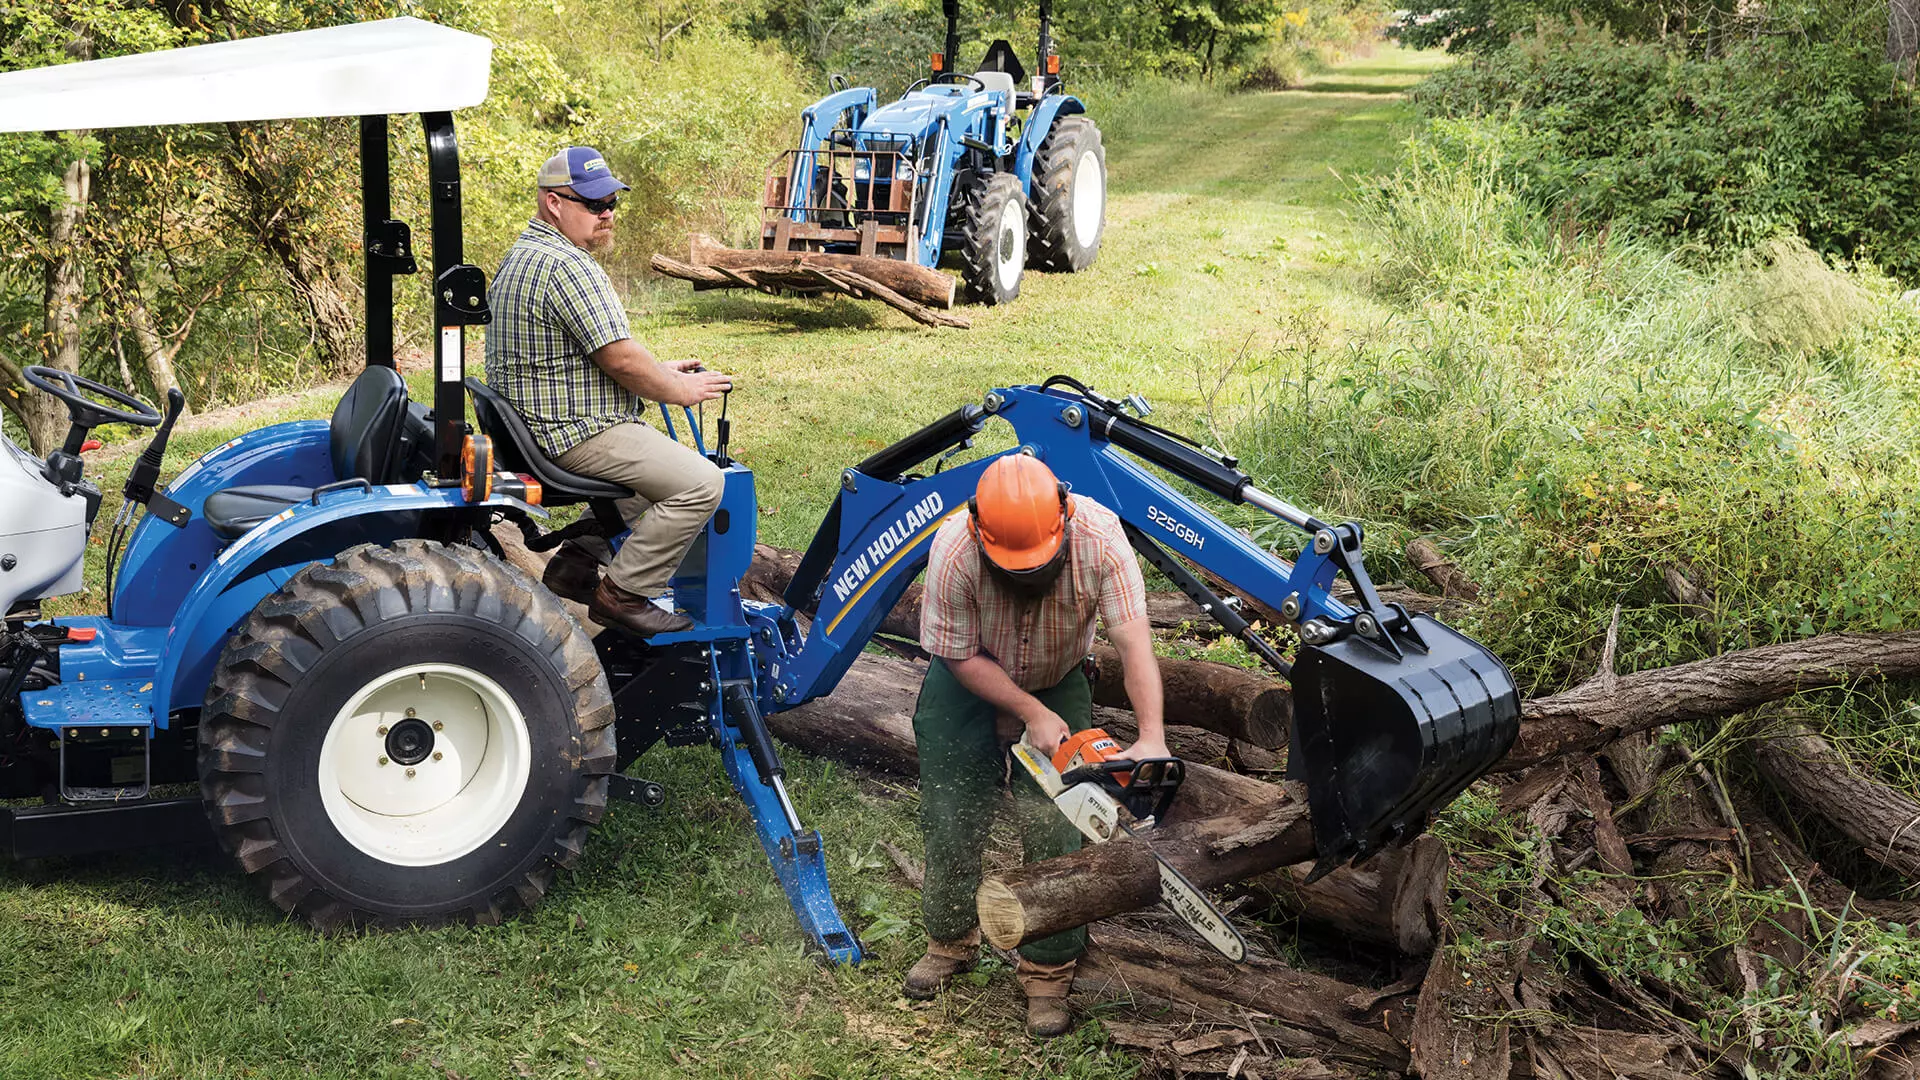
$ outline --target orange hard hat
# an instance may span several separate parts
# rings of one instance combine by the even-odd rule
[[[999,568],[1017,573],[1044,567],[1060,553],[1064,540],[1065,524],[1072,512],[1065,487],[1042,461],[1026,453],[1007,454],[992,462],[982,474],[970,506],[974,534],[986,556]]]

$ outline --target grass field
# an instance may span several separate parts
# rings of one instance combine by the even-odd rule
[[[170,852],[0,867],[0,1069],[4,1077],[965,1076],[1128,1077],[1136,1066],[1105,1046],[1097,1022],[1053,1044],[1027,1039],[1010,974],[993,963],[934,1005],[909,1004],[895,991],[918,949],[917,894],[903,884],[879,842],[917,850],[913,793],[819,762],[789,759],[800,814],[825,834],[839,907],[875,951],[859,969],[825,970],[803,955],[789,909],[710,750],[652,751],[634,770],[668,786],[664,812],[620,806],[538,913],[501,927],[323,937],[285,921],[221,856]],[[1396,94],[1438,61],[1431,56],[1388,50],[1329,72],[1299,91],[1231,97],[1159,87],[1093,102],[1106,133],[1113,187],[1101,260],[1080,276],[1030,276],[1013,306],[969,309],[972,331],[926,330],[879,306],[684,292],[684,286],[635,287],[635,332],[664,357],[692,356],[739,375],[733,452],[757,471],[763,540],[796,547],[808,540],[842,467],[996,385],[1070,372],[1109,392],[1143,391],[1171,426],[1205,432],[1222,384],[1234,396],[1236,360],[1272,353],[1303,318],[1332,338],[1394,318],[1363,285],[1362,244],[1341,207],[1352,178],[1390,168],[1409,116]],[[175,442],[175,467],[261,416],[205,424]],[[338,391],[323,389],[275,403],[271,416],[326,415]],[[118,454],[100,486],[116,488],[130,455]]]

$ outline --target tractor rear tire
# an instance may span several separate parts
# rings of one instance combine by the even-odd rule
[[[1095,262],[1103,235],[1106,197],[1106,168],[1102,135],[1093,121],[1082,114],[1057,119],[1034,158],[1030,259],[1032,268],[1050,272],[1076,272]]]
[[[973,301],[990,305],[1007,303],[1018,296],[1026,259],[1027,211],[1025,195],[1017,177],[1010,173],[975,174],[968,180],[953,228],[957,231],[954,244],[961,262],[962,278]]]
[[[217,662],[199,728],[202,795],[217,837],[247,873],[261,880],[275,905],[324,929],[366,925],[492,924],[540,901],[557,870],[575,865],[591,827],[603,818],[616,755],[614,711],[606,678],[585,633],[552,595],[512,567],[470,547],[408,540],[387,547],[364,545],[301,571],[250,613]]]

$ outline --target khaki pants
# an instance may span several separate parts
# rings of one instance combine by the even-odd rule
[[[675,569],[722,499],[725,476],[716,465],[692,449],[642,423],[624,423],[594,435],[554,459],[563,469],[627,486],[636,494],[615,504],[632,532],[606,570],[610,582],[629,593],[650,598],[663,594]],[[593,542],[581,545],[604,560],[607,548]]]

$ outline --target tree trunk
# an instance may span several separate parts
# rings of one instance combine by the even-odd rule
[[[157,398],[163,401],[169,389],[181,389],[172,361],[177,349],[169,349],[157,330],[139,289],[139,279],[131,259],[123,259],[121,266],[122,287],[120,293],[121,314],[132,331]],[[181,418],[191,417],[192,411],[190,407],[182,409]]]
[[[1898,78],[1911,83],[1916,79],[1916,55],[1920,53],[1920,0],[1890,0],[1887,51],[1888,60],[1895,66]]]
[[[90,169],[84,158],[70,162],[62,178],[64,200],[50,211],[48,251],[44,279],[44,327],[48,365],[75,373],[80,366],[81,336],[80,314],[84,299],[84,268],[79,248],[79,234],[90,195]],[[19,410],[35,455],[43,456],[62,444],[70,424],[65,406],[49,394],[30,389],[23,392]]]
[[[296,194],[271,180],[261,168],[267,145],[262,126],[230,122],[227,126],[232,141],[226,164],[246,192],[244,226],[253,230],[257,240],[282,267],[294,292],[307,309],[318,358],[327,372],[338,375],[355,369],[365,358],[364,336],[358,328],[353,302],[336,278],[334,265],[299,227],[311,215],[308,209],[298,204]]]
[[[953,276],[908,261],[869,256],[808,252],[781,252],[727,248],[708,235],[696,233],[691,235],[689,263],[697,267],[707,266],[731,270],[762,270],[806,266],[845,270],[874,281],[920,304],[943,310],[954,307],[958,282]]]

